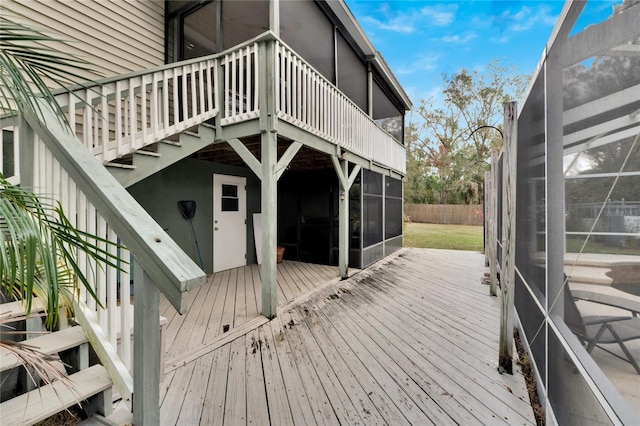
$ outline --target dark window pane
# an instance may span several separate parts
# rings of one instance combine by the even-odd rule
[[[239,209],[239,203],[237,198],[222,198],[222,202],[221,209],[223,211],[238,211]]]
[[[385,201],[385,238],[387,239],[398,236],[402,234],[402,199],[388,198]]]
[[[385,192],[386,197],[402,198],[402,181],[397,179],[392,178],[387,176],[385,179],[385,183],[386,187]]]
[[[376,196],[364,195],[363,200],[363,246],[366,247],[378,243],[382,241],[382,228],[383,224],[382,217],[382,197]]]
[[[222,39],[223,49],[227,49],[237,45],[258,35],[269,29],[269,1],[252,1],[225,1],[221,4],[222,26]]]
[[[280,9],[280,34],[284,42],[313,66],[319,72],[331,82],[335,82],[334,61],[334,26],[314,1],[281,1],[279,5]]]
[[[216,2],[212,2],[198,9],[184,17],[182,29],[183,33],[182,59],[189,59],[208,55],[219,51],[217,43],[217,6]]]
[[[337,86],[343,92],[357,105],[363,110],[367,111],[367,73],[366,66],[359,56],[351,47],[345,38],[337,31],[336,48],[337,46],[338,80]]]
[[[225,197],[236,197],[237,199],[238,193],[238,189],[236,185],[228,185],[222,184],[222,196]]]
[[[11,131],[2,130],[2,134],[3,138],[2,149],[2,169],[0,169],[4,177],[10,177],[15,175],[14,152],[14,133]]]
[[[364,170],[363,173],[363,194],[373,194],[382,195],[382,175],[372,171]]]

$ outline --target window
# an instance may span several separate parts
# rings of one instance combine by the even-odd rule
[[[14,131],[2,130],[2,152],[0,153],[1,165],[2,167],[0,171],[5,178],[11,177],[15,175],[15,162],[14,139]]]
[[[222,211],[231,211],[235,212],[239,211],[239,206],[238,189],[237,185],[222,184],[221,210]]]
[[[212,2],[184,16],[182,22],[182,59],[189,59],[209,55],[218,51],[217,33],[218,23],[218,17],[217,2]]]

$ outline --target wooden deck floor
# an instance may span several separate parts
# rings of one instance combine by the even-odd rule
[[[201,287],[192,289],[189,293],[190,308],[186,315],[179,315],[165,298],[161,298],[160,313],[168,320],[164,336],[165,340],[166,360],[168,364],[179,363],[194,352],[205,350],[212,345],[216,346],[225,330],[234,330],[249,323],[249,327],[265,322],[267,318],[259,317],[261,302],[260,267],[255,264],[225,271],[209,276],[207,284]],[[278,265],[278,306],[283,306],[312,294],[315,289],[339,280],[338,267],[290,261],[285,261]]]
[[[277,319],[246,324],[183,358],[183,362],[169,362],[161,389],[161,422],[167,425],[310,424],[510,424],[535,424],[522,376],[518,370],[513,376],[497,374],[497,342],[500,300],[488,296],[488,288],[479,282],[484,272],[484,256],[468,252],[410,249],[344,281],[337,281],[310,297],[303,297],[281,308]],[[226,315],[212,299],[195,308],[222,317]],[[289,275],[288,285],[298,282],[315,283],[315,278]],[[200,332],[184,323],[181,332],[195,334],[200,342]],[[214,286],[201,298],[207,301]],[[282,276],[288,268],[296,265],[284,264]],[[246,269],[228,274],[247,274]]]

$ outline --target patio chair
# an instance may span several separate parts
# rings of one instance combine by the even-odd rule
[[[620,297],[589,291],[575,290],[571,291],[567,288],[565,292],[565,322],[585,346],[589,354],[595,346],[619,358],[632,364],[637,373],[640,374],[640,366],[624,343],[636,339],[640,339],[640,302]],[[576,300],[581,300],[628,310],[631,315],[625,316],[607,316],[595,315],[583,316],[576,305]],[[600,346],[601,345],[618,343],[626,358]]]

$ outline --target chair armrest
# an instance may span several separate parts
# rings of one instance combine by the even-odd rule
[[[574,299],[592,302],[627,310],[631,312],[635,317],[640,313],[640,301],[632,299],[603,293],[584,290],[571,290],[571,293]]]
[[[631,317],[627,316],[587,316],[583,318],[583,322],[585,326],[597,324],[605,324],[618,321],[627,321],[631,319]]]

